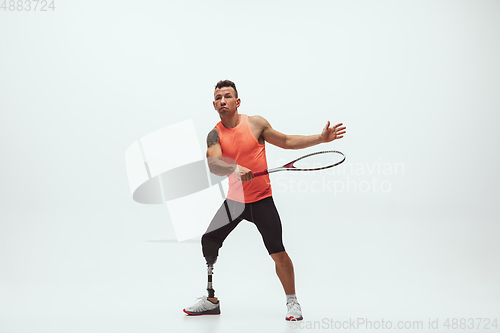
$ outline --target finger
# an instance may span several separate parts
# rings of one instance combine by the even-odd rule
[[[330,121],[327,121],[327,123],[325,127],[324,126],[324,130],[327,130],[328,129],[330,125]]]
[[[347,128],[345,127],[339,127],[341,128],[337,128],[337,130],[343,130]]]
[[[344,124],[342,123],[338,123],[340,124],[336,124],[336,125],[332,127],[336,129],[338,127]]]
[[[342,132],[337,132],[337,135],[341,135],[346,133],[346,131],[340,131]]]

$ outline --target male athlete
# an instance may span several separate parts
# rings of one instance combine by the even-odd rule
[[[220,302],[215,296],[212,287],[212,270],[223,242],[228,235],[243,219],[253,222],[257,227],[270,256],[275,261],[276,271],[285,291],[287,302],[287,311],[286,320],[303,320],[301,309],[295,294],[294,273],[293,263],[283,247],[281,221],[273,201],[269,175],[254,178],[253,171],[268,169],[265,152],[265,142],[287,149],[300,149],[342,138],[346,128],[341,123],[331,127],[329,121],[320,134],[307,136],[297,135],[286,135],[273,129],[267,120],[260,116],[249,116],[237,113],[240,102],[235,84],[228,80],[218,82],[215,88],[213,105],[221,120],[207,136],[207,157],[210,170],[213,174],[229,176],[229,188],[227,199],[217,212],[202,239],[202,251],[208,265],[208,297],[204,296],[192,306],[184,309],[185,314],[194,315],[220,314]]]

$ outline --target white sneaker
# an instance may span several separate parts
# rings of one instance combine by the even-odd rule
[[[219,315],[220,313],[220,302],[214,303],[207,299],[207,296],[203,296],[198,298],[199,300],[193,306],[187,307],[183,310],[186,314],[191,315]]]
[[[287,307],[288,309],[287,314],[285,320],[290,321],[296,321],[303,320],[300,304],[298,303],[296,299],[289,299],[287,303]]]

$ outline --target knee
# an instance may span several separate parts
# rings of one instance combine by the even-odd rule
[[[201,240],[202,246],[202,252],[207,261],[207,264],[211,264],[215,263],[216,257],[217,259],[219,249],[222,245],[217,240],[207,236],[207,234],[203,235]]]
[[[276,264],[280,265],[285,263],[290,260],[286,252],[287,251],[281,251],[283,252],[274,253],[270,255],[275,262]]]
[[[222,246],[222,242],[217,238],[212,235],[208,234],[204,234],[201,238],[201,242],[202,246],[206,247],[206,246],[210,247],[214,247],[219,248]]]

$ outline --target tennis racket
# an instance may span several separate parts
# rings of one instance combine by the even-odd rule
[[[288,163],[280,167],[264,170],[253,172],[254,177],[257,177],[280,171],[314,171],[326,169],[339,165],[345,161],[345,156],[342,152],[338,151],[320,151],[303,156]]]

